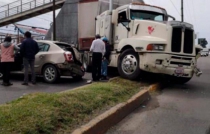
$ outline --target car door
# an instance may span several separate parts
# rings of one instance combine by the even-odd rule
[[[40,51],[36,54],[35,59],[35,72],[39,74],[42,72],[40,72],[42,68],[42,67],[46,62],[47,59],[46,56],[50,47],[50,45],[46,43],[44,43],[38,42],[39,50]]]

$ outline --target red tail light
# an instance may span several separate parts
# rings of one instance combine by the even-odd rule
[[[64,56],[66,61],[69,62],[75,61],[73,60],[73,56],[71,52],[67,51],[68,52],[64,52]]]

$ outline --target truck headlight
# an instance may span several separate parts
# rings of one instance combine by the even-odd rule
[[[158,65],[162,64],[163,60],[157,59],[155,62],[155,64],[159,64]]]
[[[163,44],[150,44],[147,46],[147,50],[151,51],[154,50],[160,51],[164,51],[165,47],[165,45]]]

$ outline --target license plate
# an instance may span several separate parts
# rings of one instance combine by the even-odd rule
[[[177,67],[175,70],[175,74],[179,75],[183,75],[184,73],[184,68],[182,67]]]

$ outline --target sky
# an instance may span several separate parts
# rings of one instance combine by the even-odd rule
[[[184,2],[184,21],[186,22],[194,25],[195,33],[197,33],[199,39],[200,38],[206,38],[208,42],[209,42],[208,47],[210,47],[210,28],[209,21],[210,23],[210,18],[208,14],[210,11],[209,4],[210,6],[210,0],[183,0]],[[181,0],[144,0],[146,3],[162,7],[166,9],[168,13],[169,14],[175,17],[177,21],[178,20],[181,21]]]
[[[184,21],[194,25],[195,32],[198,34],[198,38],[206,38],[209,43],[209,47],[210,45],[210,27],[209,23],[210,21],[210,17],[207,17],[210,12],[210,7],[209,9],[210,1],[210,0],[183,0],[184,2]],[[181,0],[143,0],[148,4],[154,5],[162,7],[166,9],[168,13],[176,18],[176,20],[181,20]],[[33,18],[18,22],[20,24],[30,25],[33,26],[46,28],[50,28],[50,24],[52,21],[52,12],[45,14]],[[0,6],[9,3],[16,1],[17,0],[9,0],[2,2],[4,0],[0,0]],[[57,15],[60,10],[57,10],[56,13]],[[4,28],[0,28],[0,31],[5,28],[3,27]]]

